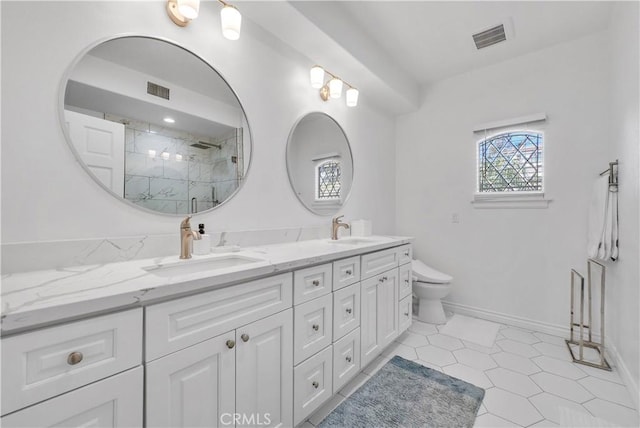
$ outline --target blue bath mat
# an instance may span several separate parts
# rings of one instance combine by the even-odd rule
[[[435,427],[439,428],[450,427],[472,427],[485,392],[481,388],[408,360],[395,356],[388,362],[370,379],[329,414],[318,426],[324,428],[335,428],[414,427]]]

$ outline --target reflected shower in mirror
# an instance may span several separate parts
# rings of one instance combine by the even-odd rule
[[[341,209],[348,197],[350,192],[353,174],[353,163],[351,151],[346,135],[338,123],[331,117],[324,113],[312,112],[301,118],[295,125],[290,134],[287,146],[287,166],[290,183],[296,195],[306,208],[316,214],[323,215],[333,215]]]
[[[238,99],[227,83],[210,65],[194,54],[172,43],[148,37],[122,37],[109,40],[92,48],[75,63],[64,82],[64,96],[63,125],[73,151],[90,175],[113,194],[137,206],[160,213],[181,215],[200,212],[216,207],[234,195],[243,183],[248,169],[251,152],[251,137],[246,117]]]

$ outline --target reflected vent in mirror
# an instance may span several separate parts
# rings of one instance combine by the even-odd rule
[[[164,99],[169,100],[170,98],[170,89],[151,82],[147,82],[147,93]]]
[[[472,36],[474,40],[477,49],[479,50],[496,44],[501,42],[506,41],[506,36],[504,27],[503,23],[499,25],[482,32],[477,33]]]
[[[191,146],[196,148],[203,149],[208,149],[214,147],[219,149],[220,151],[222,147],[221,144],[216,144],[208,143],[203,141],[199,141],[198,143],[191,144]]]

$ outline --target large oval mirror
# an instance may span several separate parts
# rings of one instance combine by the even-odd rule
[[[115,38],[102,43],[87,51],[71,68],[65,80],[62,94],[64,107],[61,113],[64,129],[70,145],[81,163],[93,178],[114,195],[139,207],[161,213],[181,215],[200,212],[217,207],[235,194],[244,182],[250,161],[251,137],[247,119],[236,95],[219,73],[198,56],[172,43],[154,38],[137,36]]]
[[[349,196],[353,175],[353,161],[349,142],[342,128],[333,118],[324,113],[312,112],[301,118],[294,126],[289,136],[286,156],[289,179],[294,192],[303,205],[315,214],[324,215],[333,215],[341,209]]]

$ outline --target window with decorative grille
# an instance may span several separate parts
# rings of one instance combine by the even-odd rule
[[[542,132],[526,131],[510,131],[485,138],[478,143],[478,193],[533,192],[543,192],[543,136]]]
[[[341,171],[340,162],[335,160],[328,160],[317,165],[316,170],[316,200],[325,200],[338,199],[340,198],[341,184]]]

